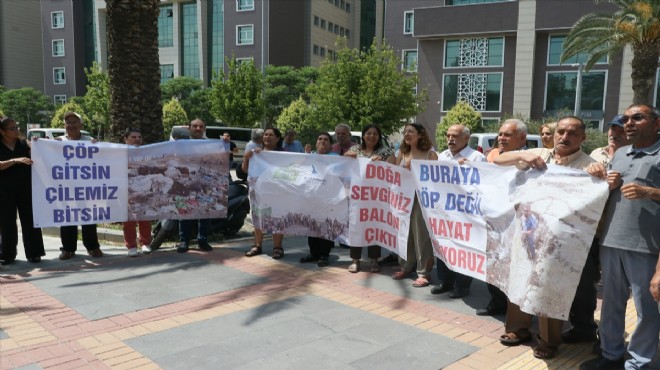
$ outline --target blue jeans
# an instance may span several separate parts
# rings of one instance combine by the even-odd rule
[[[612,361],[621,358],[625,355],[624,338],[626,305],[629,295],[629,285],[632,290],[632,294],[638,317],[637,325],[630,338],[628,350],[632,358],[626,361],[625,368],[629,370],[642,368],[649,365],[656,353],[659,344],[660,320],[658,305],[653,299],[649,289],[649,283],[654,274],[658,256],[644,253],[624,250],[603,246],[600,250],[600,259],[602,271],[603,290],[603,299],[599,332],[601,340],[602,355]]]
[[[198,233],[197,240],[206,240],[210,226],[210,219],[200,219],[198,220],[181,220],[179,223],[179,236],[181,242],[189,242],[191,238],[192,229],[195,222],[198,222]]]

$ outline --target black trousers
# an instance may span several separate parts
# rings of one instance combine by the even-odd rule
[[[376,259],[380,258],[381,254],[381,247],[377,245],[371,245],[366,248],[368,251],[368,258],[372,259]],[[350,258],[357,260],[361,259],[363,247],[350,247]]]
[[[41,229],[33,227],[34,223],[33,220],[31,191],[24,189],[9,189],[1,195],[0,206],[0,233],[2,240],[2,255],[7,259],[15,259],[17,254],[18,232],[16,221],[16,216],[17,210],[20,219],[22,232],[22,239],[25,252],[27,258],[32,258],[45,256],[45,253]]]
[[[491,297],[490,301],[488,305],[494,308],[502,308],[506,309],[508,302],[507,295],[495,286],[487,283],[487,287]]]
[[[598,327],[594,320],[594,315],[597,304],[597,292],[595,284],[600,280],[599,257],[598,258],[599,251],[598,238],[595,238],[591,246],[586,260],[569,314],[569,320],[576,331],[588,334],[594,333]]]
[[[436,257],[436,263],[437,275],[440,282],[452,287],[456,291],[462,290],[470,288],[473,278],[450,270],[442,260]]]
[[[335,243],[332,241],[315,237],[308,237],[308,243],[310,255],[316,258],[323,257],[328,257],[331,249]]]
[[[60,236],[62,244],[62,250],[66,251],[75,252],[77,248],[78,226],[62,226],[60,229]],[[89,225],[81,225],[83,244],[88,251],[99,248],[100,246],[97,234],[97,224],[93,224]]]

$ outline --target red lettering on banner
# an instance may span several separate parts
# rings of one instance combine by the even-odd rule
[[[388,167],[378,166],[371,163],[367,164],[366,171],[366,178],[369,179],[376,178],[401,187],[401,178],[399,172],[395,171]]]
[[[429,218],[429,223],[431,227],[433,234],[442,237],[455,239],[468,242],[470,241],[470,235],[471,229],[473,225],[470,223],[465,223],[458,221],[453,221],[441,219],[433,218]]]
[[[374,221],[383,223],[389,225],[399,231],[399,218],[391,212],[376,208],[369,209],[365,208],[361,208],[359,211],[360,216],[359,219],[362,222]]]
[[[458,267],[467,270],[476,272],[481,274],[485,274],[484,268],[485,258],[484,254],[480,254],[467,250],[444,246],[439,246],[446,263],[452,266]]]
[[[375,186],[356,186],[351,187],[351,199],[355,200],[370,201],[370,200],[383,202],[396,209],[408,213],[412,212],[409,207],[412,202],[412,198],[404,196],[404,192],[394,192],[387,188]]]
[[[365,230],[364,235],[365,241],[370,244],[377,243],[383,244],[388,246],[392,248],[396,248],[397,240],[396,235],[380,229],[374,228],[369,228]]]

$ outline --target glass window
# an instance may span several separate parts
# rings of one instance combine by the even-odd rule
[[[318,55],[319,53],[319,46],[315,44],[313,46],[313,53],[314,55]]]
[[[340,27],[339,34],[340,36],[344,36],[345,34],[345,29],[342,27]]]
[[[328,30],[329,32],[333,32],[334,28],[334,24],[332,22],[328,22]]]
[[[326,50],[324,47],[320,47],[320,49],[319,53],[321,57],[325,57],[326,51]]]
[[[58,39],[60,40],[53,40],[52,43],[52,56],[55,57],[60,57],[65,56],[64,44],[64,40],[62,39]]]
[[[247,57],[243,58],[236,58],[236,62],[238,67],[242,66],[240,65],[242,64],[253,61],[253,58],[251,57]]]
[[[403,53],[403,68],[405,71],[412,72],[416,72],[417,70],[417,50],[404,50]]]
[[[55,12],[51,12],[51,26],[53,29],[57,29],[65,27],[64,26],[64,15],[63,11],[59,11]]]
[[[496,38],[481,38],[453,40],[447,40],[445,44],[445,68],[458,67],[493,66],[503,66],[504,44],[504,40],[501,36]]]
[[[334,32],[335,34],[339,34],[339,27],[336,23],[334,26]]]
[[[346,3],[346,12],[349,13],[351,12],[351,5],[350,3]]]
[[[67,96],[65,95],[55,95],[53,96],[54,104],[57,105],[62,105],[66,103],[67,101]]]
[[[237,37],[236,44],[239,45],[252,45],[254,40],[253,39],[253,25],[240,25],[238,26],[237,27]]]
[[[65,68],[63,67],[59,67],[57,68],[53,68],[53,83],[57,85],[66,84]]]
[[[320,23],[320,18],[318,16],[314,16],[314,25],[318,27]]]
[[[173,47],[173,9],[172,5],[165,5],[160,7],[158,21],[158,41],[159,47]]]
[[[346,29],[345,32],[345,36],[346,38],[350,38],[350,33],[349,29]]]
[[[577,78],[577,72],[561,72],[557,73],[548,73],[547,78],[545,111],[553,111],[565,109],[572,111],[575,109],[576,90]],[[582,74],[582,85],[580,101],[580,106],[581,110],[589,110],[602,111],[604,106],[604,98],[606,73],[604,72],[590,72]]]
[[[221,71],[224,67],[224,44],[225,40],[224,33],[224,0],[213,0],[209,2],[210,9],[207,11],[210,17],[211,33],[210,47],[211,69],[209,72],[209,80],[212,78],[213,72]]]
[[[254,10],[254,0],[237,0],[237,11],[245,11]]]
[[[325,19],[321,19],[320,26],[323,29],[327,28],[326,27],[326,21]]]
[[[502,81],[502,73],[475,73],[473,74],[446,74],[444,77],[443,90],[442,111],[446,111],[450,109],[459,101],[464,101],[471,105],[476,111],[485,112],[489,111],[496,112],[500,112]]]
[[[560,63],[560,58],[563,51],[563,46],[566,35],[561,35],[559,36],[551,36],[549,40],[548,55],[548,65],[558,65],[585,64],[590,54],[586,53],[579,53],[568,59],[564,63]],[[597,61],[598,64],[604,63],[608,63],[607,55]]]
[[[172,64],[169,64],[165,65],[160,65],[160,71],[161,77],[160,82],[161,84],[169,80],[174,78],[174,65]]]
[[[410,11],[406,11],[405,13],[404,11],[404,29],[403,33],[406,34],[412,34],[414,29],[414,12]]]
[[[181,42],[182,40],[182,65],[181,74],[184,76],[199,79],[200,77],[199,56],[199,44],[197,28],[197,3],[186,3],[182,5],[181,33],[182,35]]]

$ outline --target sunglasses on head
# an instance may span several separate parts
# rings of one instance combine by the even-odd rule
[[[649,118],[653,118],[651,115],[642,113],[636,113],[629,116],[625,115],[622,115],[619,120],[619,122],[623,124],[624,123],[629,122],[627,121],[632,118],[633,122],[639,122],[648,117]]]

